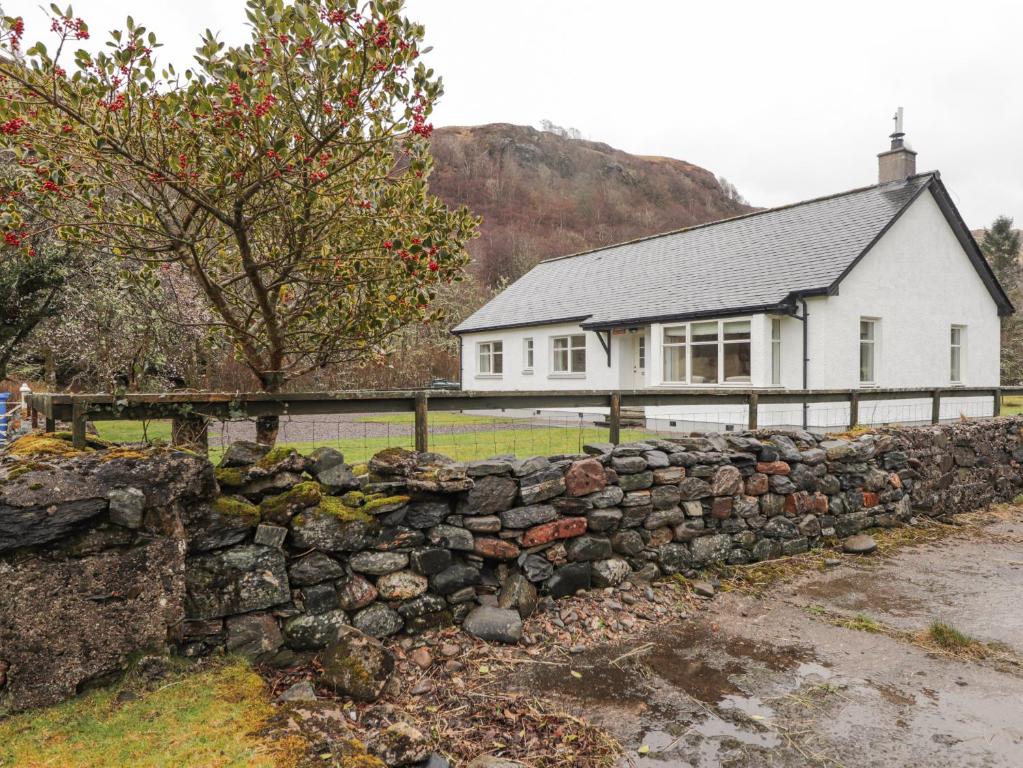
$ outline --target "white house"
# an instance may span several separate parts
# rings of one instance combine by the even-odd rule
[[[1014,311],[936,172],[915,173],[915,155],[897,129],[889,150],[880,154],[877,185],[541,262],[454,329],[461,342],[462,388],[483,391],[526,391],[707,388],[774,389],[998,387],[1000,316]],[[647,406],[645,416],[659,425],[743,424],[746,410],[738,406]],[[861,402],[860,420],[923,420],[930,416],[930,400]],[[993,397],[943,398],[942,418],[991,414]],[[809,405],[809,424],[834,427],[848,422],[848,404]],[[764,404],[760,411],[760,424],[799,424],[803,418],[801,405]]]

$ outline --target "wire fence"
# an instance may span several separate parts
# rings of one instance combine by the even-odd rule
[[[588,444],[609,442],[608,408],[584,407],[576,409],[556,408],[443,411],[429,413],[428,434],[429,449],[462,461],[505,455],[516,456],[578,454]],[[393,447],[414,448],[417,442],[414,412],[373,412],[369,402],[365,413],[281,415],[277,443],[306,453],[324,445],[341,451],[350,462],[363,462],[382,449]],[[709,432],[739,432],[747,428],[750,413],[746,404],[705,406],[651,406],[622,412],[619,442],[654,437],[670,438]],[[761,402],[755,409],[759,429],[803,427],[819,433],[841,433],[850,428],[850,406],[848,402],[793,404]],[[916,399],[860,402],[856,424],[863,427],[926,424],[933,422],[932,399],[923,397]],[[100,417],[88,426],[98,437],[117,443],[159,443],[171,440],[171,420],[104,420]],[[947,397],[941,399],[939,421],[992,416],[997,403],[1002,413],[1020,412],[1023,398],[1006,398],[1000,403],[992,396]],[[255,418],[211,419],[208,430],[209,453],[215,461],[229,443],[256,438]]]

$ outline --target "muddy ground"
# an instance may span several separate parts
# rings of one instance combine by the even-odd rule
[[[706,610],[619,645],[596,645],[560,664],[527,667],[512,677],[509,687],[557,700],[571,711],[610,731],[626,748],[620,765],[665,768],[673,766],[960,766],[969,768],[1023,766],[1023,668],[1004,660],[1023,655],[1023,511],[982,530],[907,549],[889,557],[844,558],[840,565],[776,586],[758,598],[736,592],[719,594]],[[987,659],[961,658],[914,641],[914,634],[941,620],[995,648]],[[835,620],[868,616],[884,629],[871,632],[835,625]]]

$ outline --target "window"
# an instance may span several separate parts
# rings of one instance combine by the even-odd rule
[[[749,321],[728,321],[723,323],[723,374],[725,383],[751,383],[750,353],[751,326]]]
[[[950,335],[950,379],[951,383],[956,384],[962,383],[962,370],[963,350],[965,338],[965,326],[960,326],[952,325]]]
[[[478,373],[482,375],[499,375],[503,374],[503,341],[492,341],[478,343]]]
[[[750,322],[746,320],[729,321],[706,321],[668,327],[663,330],[662,346],[663,354],[663,378],[666,383],[698,384],[737,383],[750,383]]]
[[[637,366],[639,370],[646,370],[646,339],[645,335],[640,335],[637,339]]]
[[[772,318],[771,323],[771,385],[776,387],[781,386],[781,318]]]
[[[871,319],[860,319],[860,348],[859,352],[860,370],[860,384],[876,384],[876,365],[877,327],[879,321]]]
[[[534,367],[534,343],[532,338],[525,338],[523,341],[523,350],[524,370],[528,372],[532,372]]]
[[[687,326],[664,328],[662,349],[664,367],[663,376],[665,383],[686,383],[687,379],[687,354],[686,350]]]
[[[584,373],[586,368],[585,334],[556,337],[552,338],[553,360],[552,370],[554,373],[567,374]]]

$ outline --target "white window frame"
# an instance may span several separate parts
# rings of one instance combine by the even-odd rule
[[[523,339],[523,374],[531,374],[534,372],[535,352],[535,346],[533,337],[527,337]]]
[[[715,320],[696,320],[689,322],[667,324],[661,327],[660,349],[661,353],[661,373],[664,385],[673,386],[722,387],[749,388],[753,381],[724,382],[725,354],[726,345],[739,344],[749,344],[751,365],[752,363],[753,339],[752,335],[753,323],[751,317],[735,317]],[[694,345],[692,333],[692,325],[717,322],[717,342],[695,342],[696,345],[717,345],[717,382],[692,382],[692,350]],[[675,347],[685,347],[685,380],[668,380],[665,371],[665,350]],[[724,340],[725,324],[743,322],[749,324],[749,338],[744,340]],[[685,342],[665,343],[665,334],[670,331],[677,331],[684,328]]]
[[[878,387],[878,372],[880,356],[879,352],[880,346],[880,335],[881,319],[876,317],[860,317],[858,327],[858,359],[858,369],[859,387]],[[868,380],[863,378],[863,371],[862,360],[864,345],[869,346],[872,377]],[[863,323],[869,324],[872,330],[871,339],[863,339]]]
[[[781,333],[782,323],[782,319],[778,317],[772,317],[770,320],[770,361],[771,387],[780,387],[782,379],[782,338]]]
[[[565,334],[551,337],[550,344],[550,378],[564,378],[568,377],[583,378],[586,374],[586,336],[583,332],[578,334]],[[581,370],[575,370],[574,365],[573,352],[583,350],[583,366]],[[557,360],[559,352],[567,352],[567,368],[559,369]],[[567,340],[567,347],[561,350],[557,349],[558,341]]]
[[[963,372],[967,342],[967,326],[963,324],[951,324],[950,329],[950,335],[949,339],[950,345],[950,367],[949,376],[951,384],[961,386],[963,382]]]
[[[483,378],[503,378],[503,340],[489,340],[477,342],[476,347],[477,376]],[[486,366],[489,370],[484,370],[484,358],[488,361]],[[500,371],[495,372],[494,367],[500,367]],[[499,358],[499,366],[495,365]]]

